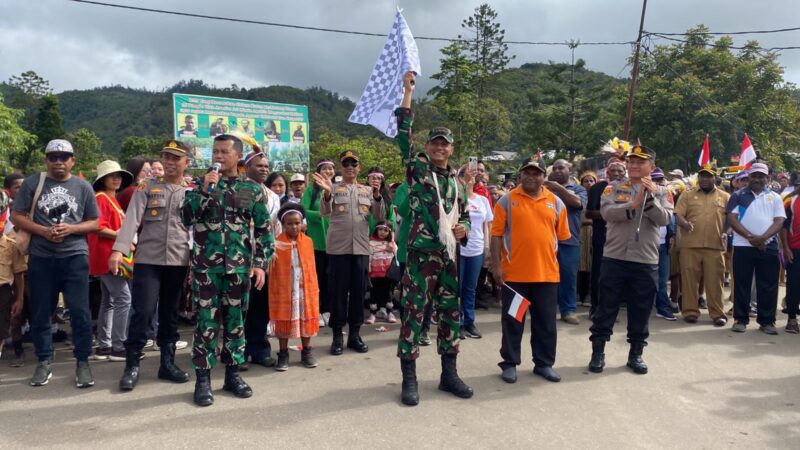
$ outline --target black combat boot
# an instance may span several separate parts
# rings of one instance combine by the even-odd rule
[[[473,396],[473,389],[465,384],[458,376],[456,364],[457,358],[457,354],[454,353],[450,354],[443,354],[441,357],[442,371],[440,379],[439,390],[449,392],[460,398],[469,398]]]
[[[239,398],[247,398],[252,396],[253,392],[249,385],[243,381],[239,373],[239,369],[238,365],[226,365],[225,379],[223,389],[232,393]]]
[[[416,406],[419,402],[418,384],[416,377],[416,360],[409,360],[401,359],[402,383],[402,389],[401,400],[403,404],[410,406]]]
[[[592,352],[591,359],[589,365],[589,371],[595,373],[599,373],[603,372],[605,364],[605,359],[604,348],[606,342],[602,340],[596,340],[592,342]]]
[[[347,347],[355,351],[360,353],[364,353],[368,352],[368,346],[364,343],[359,334],[360,330],[360,326],[349,326],[349,333],[347,343]]]
[[[333,328],[333,338],[330,350],[331,355],[341,355],[343,352],[343,346],[344,348],[342,329],[340,328]]]
[[[211,373],[210,369],[196,369],[196,381],[194,395],[193,399],[195,404],[202,406],[209,406],[213,404],[214,400],[211,385]]]
[[[634,373],[639,374],[647,374],[648,369],[645,363],[642,358],[642,356],[644,345],[643,343],[631,343],[628,359],[627,366],[632,369]]]
[[[128,349],[126,352],[126,365],[122,376],[119,382],[119,388],[123,391],[129,391],[133,390],[138,382],[140,370],[141,351],[133,351]]]
[[[157,378],[171,381],[177,383],[186,383],[190,378],[188,373],[183,371],[175,365],[174,361],[176,348],[175,343],[169,343],[160,347],[160,365]]]

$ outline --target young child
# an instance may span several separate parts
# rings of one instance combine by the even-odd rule
[[[278,217],[281,223],[283,232],[276,238],[274,259],[270,269],[269,284],[269,307],[270,321],[268,327],[269,333],[278,338],[280,349],[275,370],[286,371],[289,363],[288,340],[300,338],[302,343],[301,362],[307,368],[317,367],[317,362],[312,354],[311,337],[316,336],[319,329],[319,292],[315,265],[313,241],[302,231],[305,217],[304,207],[295,203],[285,203],[278,212]]]
[[[393,283],[385,276],[397,251],[397,247],[393,239],[393,235],[388,221],[382,221],[377,223],[370,240],[370,268],[369,275],[371,284],[369,309],[371,313],[365,322],[369,324],[374,324],[377,316],[391,323],[396,323],[396,318],[392,312],[393,306],[391,295]]]

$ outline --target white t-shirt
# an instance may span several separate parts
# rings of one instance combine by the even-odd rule
[[[467,206],[471,223],[471,228],[469,233],[467,246],[460,246],[461,256],[470,257],[477,256],[484,253],[484,223],[493,221],[493,213],[491,207],[487,198],[481,195],[476,194],[471,198],[469,198]]]
[[[659,244],[662,245],[666,244],[667,226],[663,226],[659,228]]]
[[[740,223],[751,233],[755,235],[761,235],[767,231],[777,217],[786,218],[786,215],[781,197],[775,192],[766,189],[756,196],[751,190],[745,195],[745,190],[739,191],[733,195],[738,195],[735,200],[742,200],[739,197],[746,195],[754,195],[754,199],[750,203],[744,210],[744,214],[742,216],[740,208],[741,201],[733,205],[730,212],[738,216]],[[752,247],[749,241],[744,237],[734,231],[733,244],[735,246]],[[768,244],[775,239],[775,235],[766,242]]]

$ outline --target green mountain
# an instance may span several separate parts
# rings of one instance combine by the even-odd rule
[[[365,127],[351,124],[346,121],[354,107],[354,103],[332,92],[316,87],[304,90],[287,86],[275,86],[246,89],[234,86],[222,89],[209,86],[198,80],[190,80],[179,83],[164,91],[156,92],[119,86],[104,87],[87,90],[72,90],[58,94],[64,126],[69,131],[85,127],[94,132],[102,139],[104,152],[111,154],[119,153],[121,143],[127,136],[161,136],[171,134],[173,129],[172,112],[172,93],[181,93],[304,105],[308,105],[312,141],[327,130],[334,130],[345,136],[368,135],[374,134]]]

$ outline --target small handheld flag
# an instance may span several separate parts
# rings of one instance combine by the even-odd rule
[[[756,152],[747,134],[745,134],[742,144],[740,156],[738,164],[749,168],[750,164],[757,158]]]
[[[515,318],[518,322],[522,322],[529,307],[531,303],[530,301],[512,289],[506,284],[503,284],[515,294],[511,302],[509,309],[507,313],[511,316]]]
[[[710,153],[709,139],[709,135],[707,134],[704,142],[702,151],[698,160],[698,166],[703,167],[710,163],[711,158]]]

